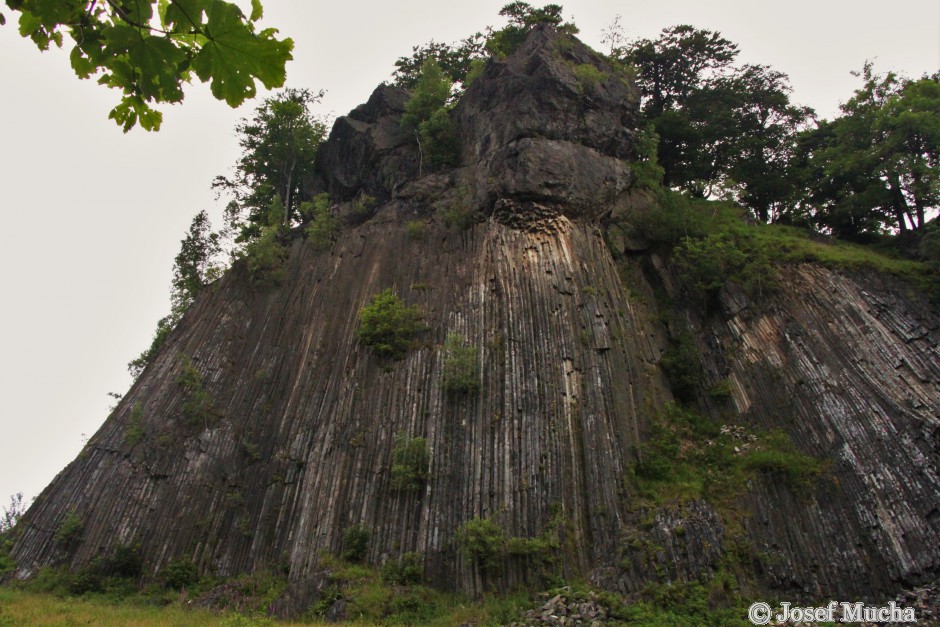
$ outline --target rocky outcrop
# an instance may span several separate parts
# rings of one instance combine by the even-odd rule
[[[377,565],[411,551],[420,554],[428,581],[473,593],[538,581],[544,560],[526,550],[507,551],[485,567],[459,549],[456,531],[474,518],[488,518],[526,547],[525,540],[552,538],[555,576],[583,576],[609,589],[631,594],[649,583],[707,579],[735,553],[736,564],[762,589],[797,598],[872,598],[936,577],[940,564],[940,364],[936,311],[879,276],[847,274],[812,265],[784,267],[776,290],[753,297],[728,284],[707,314],[688,302],[669,265],[621,223],[604,238],[602,217],[629,210],[635,107],[635,91],[617,69],[576,41],[539,26],[516,55],[490,63],[451,114],[464,148],[458,168],[431,174],[419,172],[417,152],[399,126],[406,93],[381,86],[365,105],[338,120],[318,159],[324,185],[339,203],[367,193],[379,201],[326,251],[293,232],[281,282],[261,286],[240,263],[196,301],[156,357],[83,451],[36,500],[13,550],[21,578],[52,562],[78,567],[119,546],[137,543],[149,574],[181,556],[220,576],[275,567],[290,572],[291,587],[275,610],[285,616],[302,610],[324,585],[321,555],[342,553],[344,530],[358,524],[370,533],[365,560]],[[722,507],[697,497],[653,506],[640,502],[631,482],[640,446],[654,418],[672,398],[659,364],[670,335],[656,295],[669,295],[676,319],[692,331],[708,387],[725,382],[725,401],[703,393],[697,404],[746,448],[750,432],[783,430],[802,453],[828,462],[826,472],[802,491],[769,473],[754,473]],[[421,310],[425,328],[400,362],[377,357],[357,338],[358,314],[371,297],[387,288]],[[392,482],[392,454],[397,435],[426,438],[430,455],[427,480],[409,491]],[[473,349],[481,387],[467,395],[446,390],[444,339],[456,332]],[[55,537],[63,519],[82,520],[80,543],[67,547]],[[473,213],[463,230],[444,225],[441,209]],[[576,612],[593,620],[602,609],[586,601]],[[608,248],[630,256],[618,268]]]
[[[637,117],[638,93],[623,69],[613,64],[574,38],[559,35],[549,27],[542,25],[535,28],[521,49],[503,62],[489,61],[481,78],[472,83],[454,110],[454,120],[460,131],[465,163],[484,162],[510,143],[526,138],[537,138],[570,142],[591,148],[601,154],[621,159],[630,159],[634,153],[634,139]]]
[[[361,192],[379,198],[386,199],[403,184],[417,175],[419,164],[418,152],[411,136],[401,126],[400,122],[409,94],[404,89],[382,84],[373,93],[367,102],[335,121],[328,140],[318,149],[317,168],[324,178],[326,189],[334,198],[348,200]]]

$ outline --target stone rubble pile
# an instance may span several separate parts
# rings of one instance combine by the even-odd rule
[[[539,608],[527,611],[522,622],[512,623],[512,627],[533,626],[554,626],[558,625],[573,626],[595,626],[607,623],[609,611],[599,600],[595,592],[590,592],[586,597],[570,598],[565,593],[570,594],[570,587],[564,587],[562,592],[552,597]]]

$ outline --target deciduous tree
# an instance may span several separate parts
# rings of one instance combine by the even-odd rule
[[[40,50],[47,50],[52,43],[62,48],[67,36],[73,46],[70,53],[71,66],[80,78],[97,77],[98,83],[121,91],[123,97],[108,115],[127,131],[138,123],[147,130],[159,130],[163,115],[153,106],[162,103],[176,103],[183,100],[183,86],[195,77],[210,84],[212,95],[234,107],[255,96],[257,80],[270,89],[284,84],[286,62],[290,60],[293,43],[290,39],[277,40],[275,29],[256,30],[256,24],[264,14],[259,0],[251,0],[251,13],[247,17],[236,4],[222,0],[141,0],[134,2],[111,0],[6,0],[7,8],[19,14],[18,25],[20,34],[31,39]],[[6,21],[0,12],[0,25]]]

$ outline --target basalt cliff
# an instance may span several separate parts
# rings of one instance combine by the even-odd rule
[[[633,189],[638,96],[628,76],[572,37],[537,26],[521,49],[503,61],[490,61],[449,114],[461,147],[458,166],[431,171],[400,122],[408,92],[381,85],[361,107],[338,119],[318,156],[319,179],[310,190],[328,192],[345,225],[331,246],[313,246],[298,228],[283,244],[290,249],[279,282],[259,286],[240,262],[199,297],[156,356],[79,456],[61,472],[30,508],[12,553],[21,579],[52,563],[78,568],[122,545],[138,545],[145,572],[153,575],[173,559],[190,558],[200,570],[224,576],[273,567],[287,571],[294,590],[316,590],[323,554],[342,554],[345,530],[357,525],[369,532],[364,561],[375,564],[417,552],[428,583],[471,593],[537,583],[544,571],[629,595],[649,582],[690,581],[730,570],[755,590],[795,599],[876,599],[938,576],[940,563],[940,363],[937,310],[900,282],[876,273],[793,263],[779,266],[776,289],[757,295],[726,285],[707,308],[688,296],[669,258],[630,233],[631,211],[651,201]],[[726,446],[729,454],[704,467],[715,476],[769,433],[788,442],[777,454],[813,461],[813,472],[788,479],[786,461],[735,465],[741,477],[723,491],[643,493],[638,480],[655,487],[656,470],[641,467],[677,406],[663,360],[681,336],[699,379],[682,404],[714,426],[714,433],[674,449],[677,460],[689,446]],[[387,288],[422,311],[422,330],[401,360],[378,357],[357,337],[360,310]],[[396,489],[391,478],[397,434],[427,440],[428,466],[418,489]],[[457,333],[474,351],[480,385],[465,394],[445,390],[446,337]],[[461,549],[458,530],[473,519],[489,519],[514,543],[493,561]],[[196,373],[211,416],[198,424],[186,418],[185,373]],[[55,536],[62,520],[71,514],[82,520],[81,538],[66,551]],[[467,229],[445,224],[440,215],[453,208],[470,217]]]

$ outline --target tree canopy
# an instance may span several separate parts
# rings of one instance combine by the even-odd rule
[[[220,191],[228,192],[233,197],[228,207],[229,221],[239,229],[239,241],[248,241],[258,236],[261,228],[269,224],[271,206],[276,203],[281,209],[280,224],[289,225],[300,216],[299,210],[303,183],[313,170],[317,149],[327,133],[326,125],[309,110],[322,96],[322,92],[316,93],[306,89],[287,89],[267,99],[257,108],[252,119],[243,119],[236,127],[242,152],[232,177],[218,176],[212,186]]]
[[[612,56],[635,67],[638,85],[643,95],[642,116],[659,137],[658,158],[664,172],[663,181],[667,187],[682,189],[696,196],[731,195],[765,221],[778,214],[796,191],[789,172],[791,150],[798,132],[812,116],[812,110],[791,103],[789,81],[785,74],[762,65],[734,66],[739,47],[717,33],[684,25],[664,29],[657,39],[641,39],[627,46],[612,48]]]
[[[163,115],[153,106],[164,103],[178,103],[184,99],[183,86],[195,77],[209,83],[213,96],[235,107],[256,95],[256,80],[269,89],[282,86],[285,80],[285,65],[292,57],[293,42],[288,38],[277,40],[276,29],[256,30],[256,24],[264,15],[260,0],[252,0],[250,16],[246,16],[237,5],[221,0],[143,0],[136,2],[69,0],[6,0],[7,8],[19,14],[18,27],[20,35],[31,39],[41,51],[53,44],[62,48],[66,34],[71,41],[70,61],[75,73],[82,79],[97,77],[98,83],[121,91],[121,100],[108,115],[127,132],[138,123],[147,130],[159,130]],[[0,12],[0,24],[5,23],[5,16]]]
[[[487,27],[485,34],[479,32],[453,45],[432,41],[423,45],[413,47],[411,56],[399,58],[395,63],[396,69],[393,75],[397,85],[410,89],[415,87],[426,60],[433,59],[451,82],[465,86],[473,74],[473,68],[489,57],[501,58],[510,54],[524,41],[527,34],[537,24],[549,24],[562,32],[573,34],[580,32],[574,23],[564,22],[562,5],[551,4],[536,8],[524,2],[518,1],[505,5],[498,14],[507,19],[509,23],[498,29]]]
[[[841,108],[842,114],[834,120],[821,123],[801,138],[805,168],[807,192],[817,206],[816,223],[843,237],[853,238],[891,228],[901,232],[924,227],[928,210],[940,206],[940,73],[915,80],[901,77],[892,72],[878,76],[869,62],[858,75],[865,82]]]

